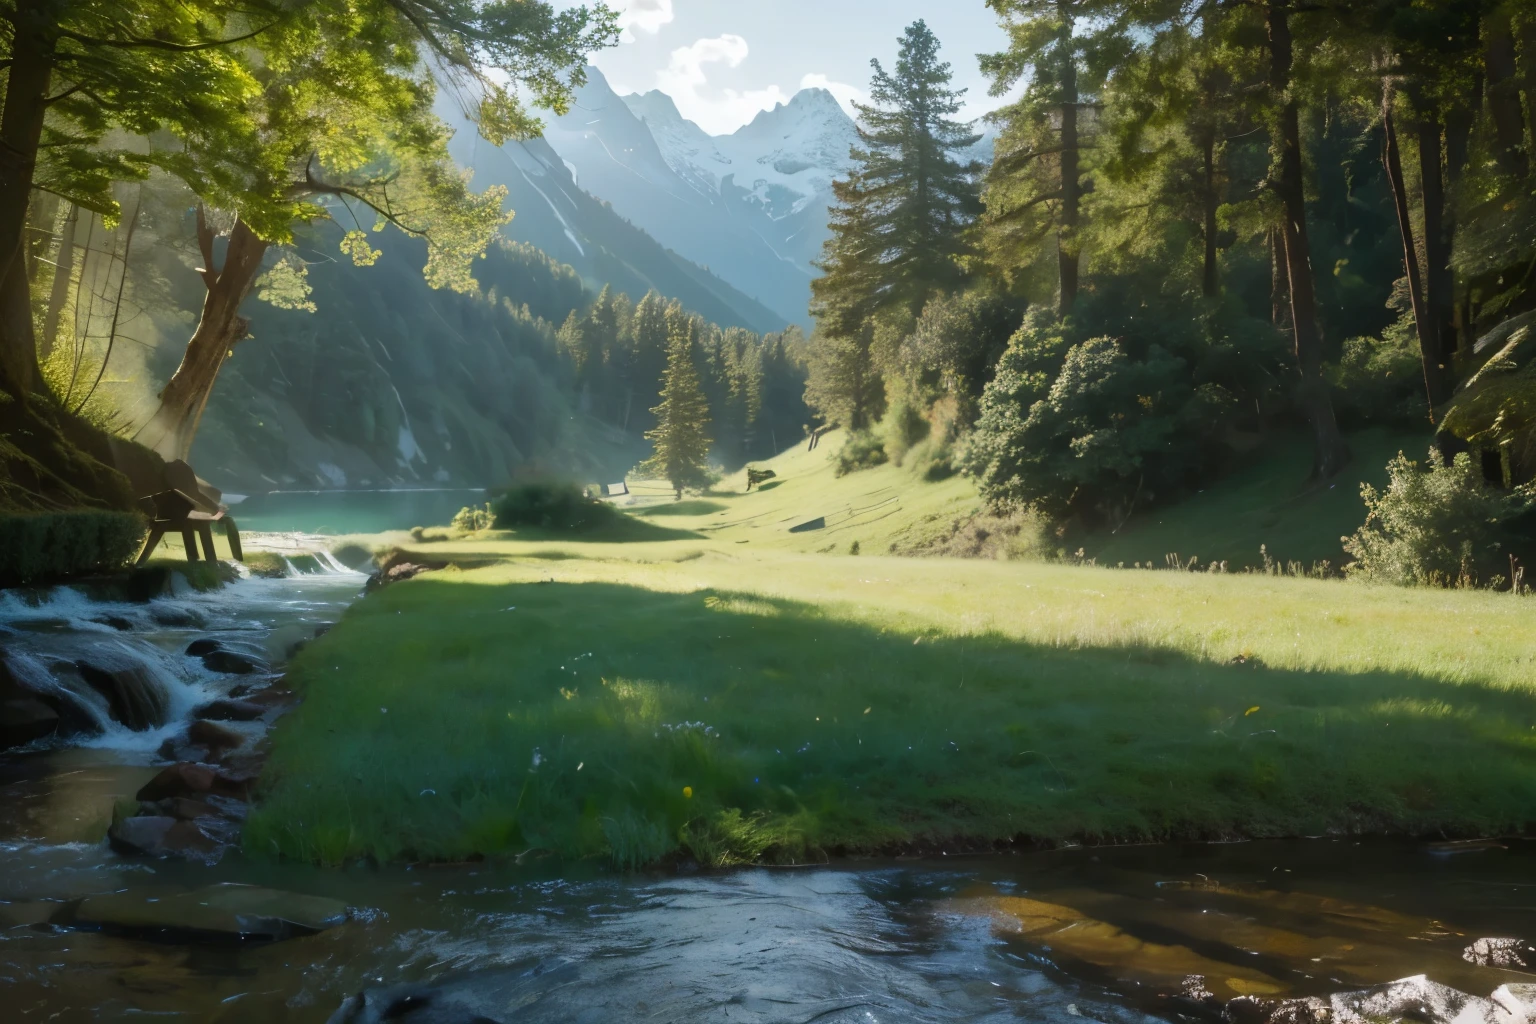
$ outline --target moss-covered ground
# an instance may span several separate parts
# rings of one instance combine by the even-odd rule
[[[1527,601],[1504,594],[1378,589],[1337,581],[845,554],[853,539],[872,552],[967,500],[964,481],[911,486],[878,522],[866,512],[897,467],[833,480],[799,452],[778,462],[778,485],[750,495],[721,493],[676,506],[637,504],[636,519],[655,528],[577,542],[491,533],[427,546],[431,557],[480,567],[430,573],[371,595],[300,656],[289,676],[305,703],[276,729],[261,798],[245,835],[251,851],[321,861],[549,854],[634,867],[687,850],[706,863],[803,860],[873,851],[962,849],[1009,841],[1102,841],[1383,831],[1463,837],[1521,830],[1536,821],[1536,631]],[[788,528],[823,516],[825,528],[792,534]],[[854,526],[831,539],[840,510]]]

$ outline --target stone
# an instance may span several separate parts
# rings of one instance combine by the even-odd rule
[[[128,632],[134,629],[133,622],[124,617],[115,615],[104,615],[90,620],[97,624],[104,625],[121,632]]]
[[[166,739],[157,750],[157,757],[163,761],[190,762],[204,762],[208,760],[210,754],[205,748],[193,746],[183,734],[179,737]]]
[[[142,815],[117,820],[109,830],[108,837],[111,848],[121,854],[157,857],[177,857],[209,864],[216,863],[221,857],[226,844],[207,834],[194,823],[169,816]]]
[[[253,700],[224,699],[214,701],[196,710],[195,714],[198,718],[213,721],[252,721],[261,717],[267,709]]]
[[[202,656],[203,664],[212,672],[231,675],[245,675],[267,671],[266,665],[258,659],[250,655],[225,649],[219,649]]]
[[[82,679],[106,698],[113,718],[131,730],[144,731],[165,724],[169,711],[169,696],[160,680],[144,665],[135,663],[106,667],[81,660],[75,666]]]
[[[60,728],[60,716],[57,710],[39,698],[21,695],[0,698],[0,749],[23,745],[55,734]]]
[[[200,719],[192,723],[188,730],[187,737],[192,744],[208,748],[211,756],[218,757],[221,753],[244,746],[245,737],[239,733],[214,722]]]
[[[185,651],[186,655],[200,658],[221,649],[219,642],[209,638],[200,638],[189,644]]]
[[[248,797],[253,779],[239,778],[204,765],[183,762],[166,767],[135,794],[139,801],[152,803],[163,799],[187,796],[212,795],[243,800]]]
[[[1479,966],[1518,970],[1536,969],[1536,946],[1524,939],[1506,938],[1480,938],[1465,949],[1462,959]]]
[[[219,935],[232,938],[277,940],[324,931],[346,922],[349,911],[340,901],[262,887],[225,883],[188,892],[134,891],[86,898],[73,910],[72,921],[75,925],[106,928],[118,931],[163,936]]]

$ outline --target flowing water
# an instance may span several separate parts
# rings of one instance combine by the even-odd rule
[[[139,664],[165,723],[135,732],[114,723],[85,691],[76,696],[100,731],[69,744],[0,756],[0,1021],[111,1021],[147,1017],[194,1021],[618,1022],[622,1021],[859,1022],[1147,1021],[1214,1015],[1234,997],[1331,997],[1334,1020],[1534,1024],[1536,948],[1536,843],[1433,845],[1342,840],[1064,850],[1011,856],[618,877],[583,868],[562,872],[543,865],[386,866],[328,870],[229,855],[215,867],[117,856],[103,839],[114,809],[155,772],[156,750],[195,706],[240,684],[183,653],[191,640],[210,636],[279,666],[293,645],[337,618],[358,592],[362,577],[337,569],[325,575],[242,581],[210,595],[172,594],[143,604],[95,602],[77,591],[0,595],[0,642],[13,668],[37,673],[85,659]],[[349,922],[328,931],[272,943],[139,936],[58,925],[71,900],[109,892],[167,895],[232,881],[336,898],[354,909]],[[1430,979],[1366,997],[1340,996],[1420,974]]]

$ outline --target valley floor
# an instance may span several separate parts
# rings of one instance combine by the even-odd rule
[[[1460,837],[1524,831],[1536,814],[1536,635],[1526,602],[1504,594],[1382,589],[1335,581],[1004,562],[847,556],[854,535],[826,541],[840,503],[853,512],[880,498],[863,473],[802,493],[784,472],[776,488],[653,508],[621,542],[536,540],[495,533],[421,546],[422,556],[456,564],[371,595],[296,660],[289,680],[305,701],[276,731],[261,801],[245,833],[249,849],[334,864],[356,857],[448,860],[523,853],[641,866],[687,851],[706,864],[810,860],[874,852],[966,850],[1006,843],[1391,833]],[[885,530],[918,529],[934,511],[967,500],[962,481],[933,486],[886,518]],[[824,516],[823,530],[790,534],[789,526]]]

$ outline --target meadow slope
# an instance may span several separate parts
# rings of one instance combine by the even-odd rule
[[[900,506],[827,541],[837,509],[867,509],[883,470],[800,491],[789,473],[765,492],[641,506],[623,541],[545,539],[490,533],[423,547],[430,557],[462,564],[372,594],[296,661],[290,677],[305,703],[280,725],[246,842],[252,851],[319,861],[544,854],[635,867],[688,851],[701,862],[802,861],[840,854],[989,847],[995,843],[1372,833],[1465,836],[1522,831],[1536,819],[1536,636],[1526,601],[1503,594],[1380,589],[1336,581],[844,554],[856,538],[868,552],[934,522],[925,517],[968,500],[960,480],[901,495]],[[822,516],[826,529],[791,534],[788,528]]]

